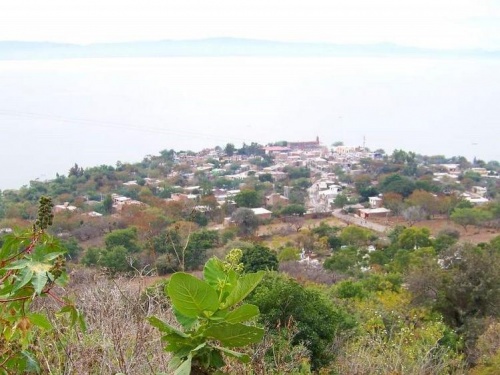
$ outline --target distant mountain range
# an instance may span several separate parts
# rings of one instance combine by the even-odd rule
[[[26,60],[84,58],[180,57],[212,57],[235,56],[275,57],[383,57],[388,56],[450,58],[500,58],[500,51],[472,50],[444,50],[428,49],[388,44],[344,45],[342,44],[282,42],[232,38],[213,38],[197,40],[174,40],[108,43],[84,45],[42,42],[36,42],[0,41],[0,60]]]

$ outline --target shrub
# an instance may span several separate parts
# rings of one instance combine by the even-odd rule
[[[340,332],[354,327],[354,321],[343,312],[335,308],[319,291],[304,287],[294,280],[281,274],[269,273],[249,297],[249,302],[256,304],[261,312],[260,319],[271,332],[276,332],[281,327],[286,327],[292,321],[297,330],[292,340],[293,345],[305,345],[311,354],[310,362],[314,371],[332,362],[335,356],[331,349],[335,336]]]
[[[267,247],[260,245],[255,245],[251,248],[243,250],[243,255],[240,261],[243,263],[245,272],[255,272],[261,270],[277,270],[279,265],[278,259],[276,255],[272,250]]]
[[[151,325],[159,329],[163,335],[162,339],[168,343],[165,350],[174,354],[170,365],[172,372],[175,368],[175,374],[188,374],[192,371],[197,374],[206,374],[213,373],[225,365],[223,355],[232,357],[246,363],[250,361],[250,357],[244,353],[230,349],[243,347],[260,341],[264,333],[263,329],[242,323],[259,315],[259,309],[254,305],[240,303],[256,286],[263,277],[263,273],[249,273],[242,276],[238,274],[242,266],[238,262],[242,251],[231,251],[225,262],[213,257],[204,266],[204,281],[183,272],[175,273],[170,279],[166,291],[172,303],[175,315],[183,330],[177,329],[165,322],[153,316],[148,319]]]

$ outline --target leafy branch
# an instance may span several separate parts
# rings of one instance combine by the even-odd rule
[[[78,322],[81,328],[86,329],[82,314],[77,310],[73,302],[65,298],[61,298],[53,291],[53,287],[65,285],[68,279],[65,268],[64,249],[57,240],[45,233],[46,228],[51,225],[53,217],[52,210],[53,205],[50,198],[42,197],[39,203],[38,218],[30,231],[18,232],[4,236],[4,242],[0,250],[0,348],[0,374],[31,372],[39,372],[39,367],[34,355],[30,350],[30,346],[34,339],[35,329],[49,330],[53,328],[46,315],[30,312],[30,306],[38,298],[48,296],[62,306],[60,313],[69,313],[73,325]]]
[[[264,333],[264,329],[243,323],[258,316],[259,310],[257,306],[249,304],[241,303],[259,283],[263,276],[263,272],[245,274],[241,275],[238,271],[242,268],[229,257],[226,263],[214,257],[206,263],[204,269],[204,281],[189,274],[181,272],[175,273],[171,278],[165,290],[173,305],[173,312],[182,328],[180,330],[153,316],[148,319],[151,324],[162,332],[162,339],[168,343],[165,350],[174,354],[170,365],[174,374],[183,375],[192,373],[205,374],[212,373],[225,365],[223,355],[235,358],[243,363],[247,363],[251,360],[247,354],[232,349],[244,347],[260,341]]]

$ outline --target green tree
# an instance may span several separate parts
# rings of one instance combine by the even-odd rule
[[[109,270],[113,274],[119,272],[125,272],[133,270],[133,266],[136,264],[136,260],[124,246],[118,245],[104,250],[101,254],[99,260],[97,264]]]
[[[234,197],[234,200],[238,207],[255,208],[260,207],[261,205],[261,198],[258,192],[254,190],[244,190],[240,192]]]
[[[287,329],[291,324],[295,324],[297,329],[292,339],[292,346],[304,344],[310,352],[310,359],[313,370],[316,370],[331,363],[334,359],[335,353],[331,350],[331,346],[337,334],[350,329],[354,327],[354,322],[348,315],[333,306],[331,302],[317,290],[310,288],[306,288],[294,280],[284,275],[276,273],[268,273],[253,293],[249,296],[248,301],[258,306],[261,314],[259,319],[267,328],[270,332],[275,333],[281,329]]]
[[[279,262],[297,261],[300,260],[300,251],[298,248],[292,247],[285,247],[279,251],[277,258],[278,258]]]
[[[231,216],[233,221],[236,225],[238,227],[238,231],[239,235],[244,236],[248,236],[253,234],[258,227],[259,223],[258,219],[255,214],[251,209],[247,208],[238,208]]]
[[[490,219],[492,216],[490,212],[481,210],[476,208],[456,208],[450,216],[451,220],[457,224],[462,226],[466,232],[468,226],[471,225],[479,226],[484,222]]]
[[[419,265],[415,265],[407,278],[407,284],[410,291],[414,294],[416,302],[425,303],[432,302],[434,309],[440,312],[448,324],[469,336],[474,336],[477,332],[467,331],[469,324],[474,324],[483,319],[500,316],[500,254],[498,250],[488,247],[482,248],[469,244],[461,244],[453,247],[441,254],[442,264],[438,265],[435,261],[423,262]]]
[[[262,182],[273,182],[273,178],[271,174],[269,173],[259,174],[259,181]]]
[[[128,252],[133,253],[140,251],[140,247],[138,243],[138,238],[137,229],[134,227],[124,229],[119,229],[114,231],[110,233],[105,236],[105,244],[107,249],[111,249],[118,246],[123,246]]]
[[[188,226],[175,225],[151,239],[149,245],[154,252],[160,254],[165,254],[159,262],[160,266],[166,272],[170,272],[180,270],[192,270],[196,269],[206,261],[207,255],[207,251],[216,247],[219,245],[219,235],[217,231],[212,230],[190,231],[193,229]]]
[[[344,194],[341,193],[336,196],[333,203],[335,207],[339,208],[343,208],[345,206],[349,203],[349,201],[348,197]]]
[[[406,198],[406,197],[410,196],[415,189],[415,185],[413,181],[408,178],[400,176],[399,174],[392,174],[383,179],[380,183],[380,191],[384,193],[391,192],[399,194]]]
[[[80,168],[76,162],[73,167],[71,167],[68,173],[68,177],[74,176],[77,177],[83,176],[84,172],[84,170],[81,166]]]
[[[311,231],[316,235],[321,238],[322,237],[327,237],[331,235],[335,235],[339,230],[340,228],[328,225],[326,222],[322,221],[318,226],[313,228]]]
[[[65,248],[66,252],[66,257],[69,259],[73,260],[77,260],[79,256],[83,251],[83,249],[75,238],[70,238],[70,239],[62,241],[61,242],[61,246]]]
[[[309,179],[310,177],[310,169],[305,167],[292,167],[288,166],[284,168],[284,172],[288,174],[289,178],[293,180],[294,179],[305,178]]]
[[[287,216],[291,215],[302,216],[305,214],[306,210],[304,206],[305,205],[295,204],[290,204],[281,209],[280,214],[283,215]]]
[[[340,238],[344,244],[352,246],[359,246],[366,245],[372,235],[371,231],[360,227],[354,226],[348,226],[341,230]]]
[[[110,194],[107,194],[102,203],[103,209],[105,214],[111,214],[112,212],[113,204],[113,200]]]
[[[429,229],[425,228],[407,228],[402,230],[398,237],[398,244],[400,248],[409,250],[418,248],[431,246],[430,233]]]
[[[324,261],[323,266],[326,270],[337,271],[343,273],[351,273],[359,268],[359,262],[360,260],[356,249],[351,247],[347,247],[349,248],[341,249],[335,252],[329,257]]]
[[[227,143],[224,150],[226,155],[230,157],[233,156],[236,149],[233,143]]]
[[[101,259],[102,250],[96,247],[89,247],[84,253],[81,259],[81,263],[86,266],[97,266],[99,263],[100,257]]]
[[[433,245],[437,253],[439,253],[450,248],[452,245],[456,244],[460,237],[460,233],[456,230],[450,229],[444,229],[439,232],[434,241]]]
[[[257,244],[251,248],[243,250],[243,255],[241,261],[244,267],[244,272],[254,272],[262,270],[277,270],[279,264],[278,259],[276,255],[270,248]]]

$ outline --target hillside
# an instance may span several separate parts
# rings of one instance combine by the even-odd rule
[[[0,323],[13,332],[13,342],[27,343],[24,353],[10,343],[0,358],[18,373],[31,366],[45,373],[144,373],[173,372],[182,362],[194,372],[209,373],[220,367],[229,373],[279,374],[332,372],[346,374],[375,373],[448,374],[485,373],[496,366],[500,354],[498,336],[500,301],[500,239],[499,162],[426,156],[400,150],[389,154],[358,147],[327,147],[316,141],[244,145],[239,150],[232,144],[199,152],[164,150],[137,163],[83,168],[76,164],[52,181],[35,181],[20,189],[0,192],[0,242],[1,248],[0,283]],[[56,281],[68,267],[72,283],[61,289]],[[237,329],[240,342],[224,336]],[[67,319],[56,313],[61,306],[70,314]],[[188,350],[189,354],[176,349],[180,341]],[[69,328],[71,322],[80,324],[79,332]],[[183,292],[176,295],[174,278]],[[69,301],[58,296],[67,294],[74,296]],[[194,300],[185,299],[187,289]],[[159,330],[169,345],[161,342]]]
[[[390,56],[413,57],[452,58],[500,58],[500,52],[496,51],[476,50],[438,50],[401,46],[393,44],[381,44],[349,45],[321,43],[298,43],[232,38],[214,38],[197,40],[172,40],[95,44],[83,45],[41,42],[0,42],[0,60],[64,59],[71,58],[105,58],[158,57],[219,57],[223,56],[292,57],[373,57]]]

